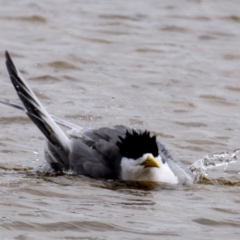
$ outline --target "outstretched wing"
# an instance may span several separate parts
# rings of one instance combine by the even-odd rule
[[[60,125],[76,131],[81,132],[85,129],[84,128],[68,121],[53,115],[50,115],[55,122]],[[12,107],[26,112],[27,111],[25,107],[24,106],[24,105],[16,103],[14,103],[4,100],[0,99],[0,103],[4,104],[4,105]]]
[[[14,65],[8,52],[6,50],[5,54],[6,60],[6,64],[10,78],[15,89],[25,108],[26,113],[29,117],[37,126],[45,136],[51,144],[58,148],[59,148],[67,154],[70,150],[70,142],[68,138],[63,131],[55,122],[42,105],[36,96],[30,88],[20,73]],[[18,105],[10,104],[8,105],[12,106],[17,107],[22,110],[24,110],[24,108]]]
[[[17,104],[3,100],[0,99],[0,103],[1,103],[8,106],[18,109],[24,111],[26,110],[24,106],[19,104]]]

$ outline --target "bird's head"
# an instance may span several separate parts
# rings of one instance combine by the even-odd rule
[[[141,181],[160,182],[164,182],[174,184],[178,183],[178,179],[169,167],[168,164],[161,156],[157,141],[156,136],[151,136],[149,132],[146,131],[142,132],[133,131],[127,131],[124,137],[119,137],[119,141],[116,143],[122,156],[120,166],[121,164],[121,176],[123,180]]]
[[[151,136],[149,132],[145,131],[146,132],[138,132],[132,129],[132,132],[127,131],[124,137],[119,137],[119,140],[116,145],[118,146],[120,154],[122,155],[121,163],[122,177],[123,180],[145,181],[151,180],[151,174],[155,173],[152,169],[157,169],[161,168],[162,161],[159,155],[159,151],[157,143],[156,136]]]

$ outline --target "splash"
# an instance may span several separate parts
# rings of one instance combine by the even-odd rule
[[[207,174],[207,170],[217,167],[225,166],[226,169],[228,165],[228,164],[233,163],[237,161],[237,155],[240,151],[240,149],[238,149],[234,151],[229,153],[230,152],[219,153],[211,154],[207,155],[193,163],[189,168],[193,173],[195,176],[195,181],[197,182],[204,178],[206,178]]]

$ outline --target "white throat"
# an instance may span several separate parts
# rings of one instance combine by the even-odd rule
[[[162,160],[161,156],[155,157],[155,158],[150,154],[144,154],[141,158],[134,160],[135,159],[130,159],[123,157],[121,162],[122,178],[124,180],[141,181],[162,182],[173,184],[177,184],[178,182],[178,178],[177,178],[169,167],[167,163],[168,162],[163,163]],[[158,163],[160,167],[161,168],[151,167],[147,167],[147,168],[141,165],[147,158],[149,156],[150,156],[154,158]]]

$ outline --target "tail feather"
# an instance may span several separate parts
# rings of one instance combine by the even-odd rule
[[[42,105],[36,96],[25,81],[15,66],[8,52],[6,50],[5,54],[6,60],[6,64],[10,78],[15,89],[24,106],[24,107],[16,104],[8,103],[0,100],[0,102],[5,104],[19,109],[24,110],[29,117],[37,126],[45,136],[48,140],[52,144],[57,147],[62,149],[66,154],[70,152],[69,140],[68,138],[59,126],[55,122]]]

